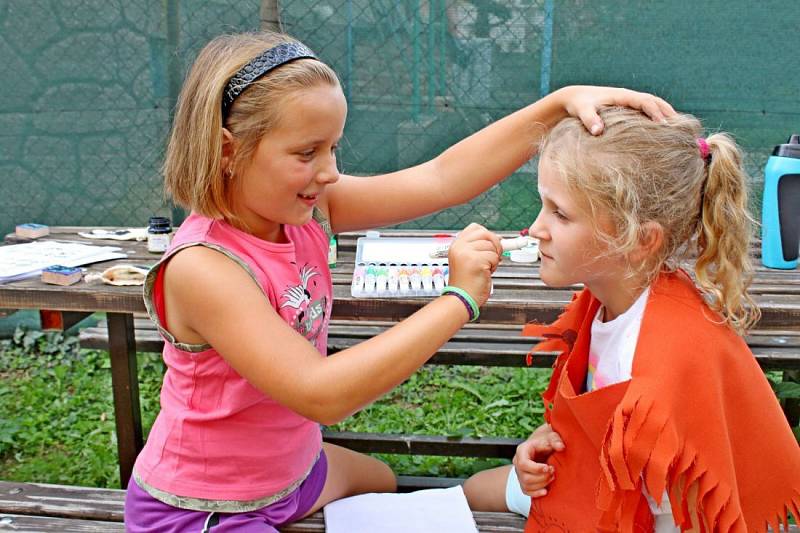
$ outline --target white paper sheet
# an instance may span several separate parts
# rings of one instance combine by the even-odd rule
[[[47,241],[36,241],[31,243],[12,245],[0,246],[0,283],[8,282],[35,276],[40,274],[42,269],[54,265],[74,267],[95,262],[127,257],[119,247],[97,246],[71,242]]]
[[[371,493],[338,500],[324,507],[326,533],[479,533],[461,486],[444,489],[428,489],[405,494],[389,493]]]

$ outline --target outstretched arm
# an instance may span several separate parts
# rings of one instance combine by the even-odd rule
[[[166,320],[171,333],[181,342],[210,344],[242,376],[260,391],[307,418],[326,424],[333,424],[350,415],[398,385],[419,367],[465,324],[469,316],[464,304],[456,297],[443,295],[380,335],[328,357],[323,357],[312,345],[281,318],[257,285],[243,269],[221,253],[202,247],[192,247],[177,253],[166,266],[164,283]],[[474,223],[463,230],[450,249],[450,284],[466,290],[480,306],[489,297],[491,272],[496,268],[501,250],[498,237]]]
[[[530,105],[503,118],[461,141],[430,161],[393,173],[368,177],[341,176],[339,182],[328,187],[323,205],[327,207],[334,233],[394,224],[419,217],[468,201],[509,175],[534,155],[539,141],[547,130],[568,115],[579,117],[592,134],[601,134],[603,126],[596,109],[605,105],[619,105],[640,109],[656,121],[675,113],[669,104],[653,95],[617,88],[573,86],[563,88]]]

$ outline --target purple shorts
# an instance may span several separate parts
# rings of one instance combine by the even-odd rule
[[[304,481],[292,492],[283,498],[265,507],[253,511],[240,513],[227,513],[209,512],[180,509],[164,503],[154,498],[142,489],[131,477],[126,495],[124,516],[126,532],[135,533],[181,533],[186,532],[233,533],[278,532],[277,527],[300,519],[309,511],[321,493],[327,477],[327,458],[322,450],[317,461]]]

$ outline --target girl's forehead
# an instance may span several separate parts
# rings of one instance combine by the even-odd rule
[[[347,111],[347,105],[343,93],[339,87],[321,85],[316,87],[300,90],[286,97],[281,107],[279,120],[276,129],[281,130],[282,134],[293,136],[321,135],[326,137],[332,135],[341,135]]]
[[[539,161],[537,187],[540,193],[550,195],[554,194],[558,195],[566,191],[566,182],[562,175],[556,171],[552,161],[549,158],[542,156]]]

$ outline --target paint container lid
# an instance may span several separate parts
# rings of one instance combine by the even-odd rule
[[[512,250],[510,253],[510,258],[512,262],[521,263],[532,263],[537,261],[539,257],[538,246],[527,246],[517,250]]]
[[[148,229],[149,233],[171,233],[171,223],[169,219],[170,218],[153,216],[149,218]]]

